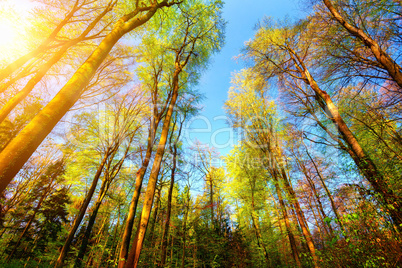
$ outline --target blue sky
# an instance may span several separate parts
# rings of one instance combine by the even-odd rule
[[[194,118],[188,125],[189,128],[185,134],[184,137],[190,146],[196,140],[217,148],[221,155],[227,154],[236,142],[235,135],[225,122],[225,113],[222,106],[227,98],[227,93],[230,86],[231,73],[239,70],[243,67],[241,61],[237,61],[233,58],[239,54],[245,42],[253,38],[255,31],[255,25],[266,16],[276,19],[303,17],[299,0],[283,0],[279,1],[271,0],[226,0],[223,12],[224,18],[227,22],[225,45],[219,54],[215,55],[208,69],[204,74],[199,85],[200,92],[204,93],[206,97],[203,103],[204,108],[198,119]]]

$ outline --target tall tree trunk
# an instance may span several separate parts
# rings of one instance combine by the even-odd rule
[[[318,258],[316,254],[315,249],[314,243],[310,232],[308,226],[307,226],[305,217],[303,212],[301,208],[297,197],[291,185],[290,184],[285,171],[283,167],[281,167],[281,177],[282,177],[285,188],[291,200],[291,203],[293,203],[295,207],[297,217],[304,236],[305,237],[308,248],[313,260],[314,267],[319,267],[318,262]]]
[[[158,118],[156,123],[151,123],[152,125],[149,131],[147,142],[147,147],[146,154],[141,167],[136,174],[136,178],[135,187],[132,199],[130,203],[129,211],[127,216],[127,220],[125,226],[119,256],[118,268],[123,268],[127,259],[129,249],[129,245],[132,233],[138,201],[141,193],[143,179],[150,161],[152,154],[153,141],[155,136],[156,129],[158,125],[160,118]]]
[[[100,189],[97,200],[93,206],[93,210],[89,218],[88,224],[86,228],[79,252],[74,265],[75,268],[79,268],[82,267],[82,261],[86,251],[87,246],[91,236],[93,226],[94,226],[95,222],[99,209],[106,194],[108,188],[107,183],[108,185],[108,176],[105,176]]]
[[[376,193],[380,195],[379,201],[384,205],[384,207],[389,213],[397,229],[402,233],[402,204],[401,200],[388,185],[381,173],[372,160],[363,149],[341,116],[336,105],[332,101],[329,95],[321,89],[311,75],[303,62],[293,50],[289,48],[289,52],[294,59],[295,63],[300,65],[301,72],[305,83],[310,86],[315,93],[315,97],[322,110],[326,113],[333,123],[337,126],[342,138],[348,145],[348,152],[362,173],[370,183]]]
[[[322,0],[335,19],[340,24],[352,35],[356,37],[361,40],[366,47],[370,49],[373,55],[381,65],[383,69],[387,71],[391,78],[399,85],[401,94],[402,90],[402,78],[401,67],[383,50],[381,48],[379,44],[361,29],[354,26],[348,23],[335,8],[332,4],[330,0]]]
[[[59,121],[79,99],[92,78],[113,47],[121,37],[132,30],[144,24],[155,14],[157,10],[165,6],[169,6],[168,0],[163,0],[162,2],[152,4],[143,16],[135,17],[141,10],[136,10],[122,17],[115,25],[112,31],[106,36],[95,50],[76,72],[67,83],[59,92],[31,121],[8,145],[0,154],[0,194],[4,191],[7,186],[38,147]]]
[[[70,230],[67,238],[65,242],[58,258],[55,264],[55,267],[62,267],[65,258],[68,252],[76,232],[81,222],[84,217],[89,204],[96,189],[97,184],[103,169],[105,165],[107,160],[111,153],[111,149],[108,148],[101,163],[100,164],[95,175],[90,188],[86,196],[82,205],[81,206],[78,214],[74,220],[73,224]]]
[[[135,216],[139,198],[141,193],[143,179],[149,165],[150,160],[152,156],[153,149],[156,133],[163,115],[169,102],[168,98],[160,111],[158,109],[157,97],[158,95],[158,79],[160,75],[159,71],[154,78],[154,83],[155,83],[152,94],[153,113],[149,129],[147,141],[147,147],[145,157],[142,162],[141,168],[137,171],[136,175],[136,179],[134,192],[131,200],[123,235],[122,242],[119,255],[118,268],[123,268],[127,259],[129,250],[129,246],[133,228],[134,224]]]
[[[39,68],[34,76],[30,79],[22,90],[15,95],[1,108],[0,113],[0,125],[4,120],[15,107],[31,92],[37,83],[39,83],[53,65],[57,63],[63,56],[69,48],[77,44],[83,40],[91,31],[102,18],[110,11],[111,11],[115,3],[110,2],[103,12],[96,17],[94,21],[92,21],[79,37],[68,42],[61,47],[59,51],[55,52],[55,54],[44,64]]]
[[[141,250],[145,236],[146,231],[148,224],[155,192],[157,179],[158,178],[161,164],[164,153],[168,135],[169,134],[170,124],[171,119],[178,95],[179,83],[179,75],[181,71],[183,66],[179,65],[179,69],[177,67],[173,76],[173,91],[171,101],[165,117],[159,142],[153,165],[148,183],[147,189],[145,195],[145,199],[140,221],[132,247],[127,261],[125,267],[137,267]]]
[[[159,267],[164,267],[165,265],[167,249],[167,239],[169,231],[170,222],[171,208],[173,189],[174,189],[175,175],[177,160],[176,161],[177,153],[177,144],[175,143],[173,147],[173,159],[172,161],[173,165],[171,171],[171,178],[169,190],[168,195],[167,207],[166,220],[162,237],[162,245],[161,256],[161,260],[159,264]]]
[[[278,198],[279,204],[281,208],[283,216],[285,222],[286,230],[291,248],[293,259],[295,260],[297,267],[302,267],[302,265],[299,257],[299,253],[297,248],[295,239],[293,234],[292,231],[289,218],[285,204],[282,195],[281,190],[279,186],[279,181],[276,173],[274,170],[273,178],[276,191]]]

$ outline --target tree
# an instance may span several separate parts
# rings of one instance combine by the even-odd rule
[[[400,226],[401,218],[401,203],[399,199],[388,185],[382,174],[366,151],[361,145],[344,120],[338,108],[327,92],[321,89],[312,75],[308,66],[309,62],[308,45],[310,42],[303,33],[303,29],[306,29],[306,23],[302,23],[298,26],[292,27],[282,27],[272,26],[268,24],[260,29],[255,41],[248,45],[248,56],[254,60],[256,69],[265,72],[268,67],[272,75],[277,75],[285,79],[289,79],[294,81],[297,88],[309,99],[313,99],[318,105],[324,114],[338,128],[341,138],[345,143],[343,149],[348,153],[362,173],[371,184],[373,188],[379,196],[380,199],[391,215],[396,226]],[[339,139],[319,122],[318,122],[322,128],[326,130],[330,136],[337,140]],[[302,85],[298,84],[299,81],[309,88],[304,89]],[[307,94],[307,89],[312,93]]]
[[[79,99],[84,92],[85,87],[89,84],[91,79],[112,48],[125,34],[142,25],[152,18],[159,9],[177,4],[176,2],[169,2],[165,0],[161,2],[156,2],[147,6],[142,6],[138,0],[133,10],[120,18],[114,26],[113,30],[108,34],[80,68],[75,73],[67,83],[52,100],[43,108],[8,146],[1,152],[0,157],[1,174],[0,175],[0,192],[3,192],[6,187],[19,170],[54,127],[57,123],[65,114]]]
[[[117,175],[130,151],[133,142],[138,134],[139,125],[138,123],[143,111],[143,106],[137,94],[128,94],[115,101],[108,109],[98,114],[88,114],[80,115],[81,121],[85,122],[88,126],[86,130],[87,136],[83,135],[75,140],[79,145],[90,146],[89,151],[100,152],[98,166],[90,187],[87,193],[71,228],[66,241],[60,253],[60,255],[56,263],[56,267],[62,266],[76,232],[84,217],[87,209],[96,190],[99,179],[104,172],[104,180],[98,194],[98,198],[92,218],[93,224],[102,201],[113,180]],[[121,150],[123,150],[123,155],[118,161],[117,159]],[[88,232],[87,236],[90,236],[91,228],[87,228]],[[79,147],[85,153],[89,152],[83,150]],[[85,252],[85,247],[81,253]],[[84,139],[82,142],[78,139]],[[122,149],[124,145],[126,149]]]
[[[336,9],[332,4],[331,0],[323,0],[323,2],[330,12],[335,20],[344,27],[344,29],[348,31],[350,35],[352,35],[358,39],[369,49],[376,60],[379,64],[379,67],[385,70],[392,79],[397,83],[400,88],[402,88],[402,77],[401,68],[396,61],[391,58],[390,54],[385,51],[376,40],[374,40],[366,30],[364,30],[357,25],[355,26],[349,23]],[[372,1],[369,5],[376,5]],[[364,25],[364,21],[360,22]]]
[[[170,90],[171,98],[168,109],[165,116],[158,146],[149,179],[145,197],[145,201],[135,239],[126,264],[126,267],[132,266],[137,267],[148,223],[154,197],[156,184],[168,136],[172,114],[181,88],[180,78],[187,78],[194,79],[189,75],[196,75],[196,72],[204,67],[211,54],[220,48],[222,41],[222,31],[223,23],[220,17],[219,8],[221,4],[219,0],[206,5],[202,3],[195,2],[188,6],[182,5],[180,9],[181,12],[173,13],[176,19],[177,27],[170,31],[176,32],[177,39],[173,41],[174,48],[172,49],[173,55],[171,64],[174,68],[171,74]],[[180,27],[183,22],[184,30]],[[183,71],[184,75],[181,75]]]

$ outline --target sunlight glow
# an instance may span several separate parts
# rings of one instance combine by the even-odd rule
[[[3,49],[3,48],[6,49],[11,45],[16,42],[17,36],[17,29],[15,29],[10,21],[5,19],[0,19],[0,48]]]
[[[0,61],[9,61],[14,59],[26,53],[27,51],[27,44],[29,41],[29,35],[27,35],[28,30],[28,26],[27,24],[29,20],[25,19],[30,9],[33,7],[32,4],[25,0],[16,0],[10,1],[6,0],[2,0],[0,3]]]

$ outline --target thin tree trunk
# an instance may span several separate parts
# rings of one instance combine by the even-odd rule
[[[309,153],[307,149],[306,152],[314,167],[316,171],[320,181],[330,201],[331,205],[331,207],[337,219],[342,232],[343,232],[344,235],[346,235],[346,231],[341,220],[341,218],[335,204],[333,197],[325,183],[324,179],[314,160]],[[331,223],[327,224],[330,225],[330,224]]]
[[[172,194],[174,186],[174,173],[173,175],[174,170],[172,168],[172,174],[170,186],[169,188],[167,209],[165,225],[163,231],[162,240],[161,259],[161,260],[158,266],[160,267],[164,267],[166,259],[167,245],[167,238],[169,231],[171,208]]]
[[[119,255],[119,259],[118,268],[123,268],[127,259],[130,241],[132,233],[138,201],[141,193],[142,184],[145,173],[149,164],[152,153],[153,139],[153,134],[156,130],[151,129],[148,136],[147,150],[146,152],[145,159],[143,160],[141,168],[137,171],[136,175],[136,179],[134,193],[131,201],[122,239],[122,242]]]
[[[159,174],[162,161],[169,132],[171,119],[178,96],[179,86],[179,75],[188,62],[193,53],[195,43],[192,43],[191,51],[182,59],[188,36],[185,36],[183,45],[176,51],[175,68],[172,78],[172,91],[170,103],[165,116],[157,150],[156,153],[148,183],[147,189],[145,195],[145,200],[139,224],[133,244],[132,248],[125,266],[126,268],[137,267],[147,228],[154,198],[156,185]]]
[[[169,190],[168,194],[168,198],[166,220],[164,230],[162,237],[162,241],[161,260],[159,266],[164,268],[165,264],[167,251],[167,243],[168,245],[167,239],[169,231],[170,221],[171,210],[172,196],[174,187],[175,179],[175,175],[177,163],[177,144],[181,135],[181,133],[184,121],[186,117],[186,115],[185,114],[182,122],[181,122],[176,139],[173,145],[173,149],[171,145],[170,145],[170,149],[172,152],[173,156],[172,163],[173,165],[171,171],[171,178]],[[172,143],[172,139],[173,135],[171,135],[170,138],[170,144],[173,144]],[[175,121],[173,126],[173,130],[176,125],[176,121]]]
[[[207,174],[207,181],[209,176],[210,197],[211,214],[211,220],[213,228],[215,226],[214,213],[214,209],[213,194],[214,196],[213,187],[213,181],[212,174]]]
[[[138,229],[127,261],[125,267],[137,267],[141,250],[145,236],[146,231],[148,224],[155,192],[156,184],[160,169],[161,163],[164,153],[168,135],[170,127],[170,123],[173,112],[174,107],[178,96],[179,82],[179,73],[181,72],[181,68],[176,69],[173,78],[173,92],[171,101],[165,117],[160,139],[154,161],[147,187],[144,204]]]
[[[134,138],[133,132],[130,137],[129,142],[125,150],[123,155],[119,161],[111,167],[113,161],[120,146],[120,141],[116,140],[114,141],[115,145],[106,167],[107,172],[105,172],[104,179],[101,186],[96,203],[95,203],[93,212],[89,220],[88,225],[85,232],[83,241],[81,245],[79,253],[75,263],[75,267],[81,267],[82,263],[82,258],[84,257],[86,249],[92,230],[93,226],[95,222],[98,211],[103,200],[111,184],[116,177],[120,171],[125,159],[127,158],[131,146],[130,146]]]
[[[163,267],[165,266],[167,247],[167,238],[169,231],[170,220],[171,210],[172,197],[175,179],[176,164],[177,150],[177,146],[175,143],[173,153],[173,166],[171,170],[171,178],[170,185],[168,193],[167,210],[166,216],[166,220],[162,237],[162,245],[161,256],[161,260],[159,264],[159,267]]]
[[[285,223],[287,235],[288,235],[289,241],[291,248],[293,259],[295,260],[297,267],[302,267],[301,260],[300,262],[299,254],[294,236],[292,232],[290,222],[287,211],[282,195],[281,190],[279,186],[279,182],[277,176],[277,174],[274,174],[273,178],[276,191],[278,198],[279,203],[281,208]]]
[[[102,183],[97,200],[94,205],[93,207],[93,211],[90,216],[89,219],[88,224],[86,228],[79,252],[74,265],[75,268],[78,268],[82,266],[82,260],[85,254],[92,231],[93,226],[94,226],[97,215],[102,202],[106,194],[107,190],[108,179],[106,175]]]
[[[136,175],[136,179],[134,193],[131,201],[122,239],[122,242],[120,250],[119,257],[118,268],[123,268],[126,262],[128,256],[130,241],[132,233],[138,201],[141,193],[143,179],[149,164],[152,154],[154,143],[155,136],[160,122],[163,114],[168,104],[168,100],[162,108],[160,112],[158,110],[157,100],[158,88],[157,86],[160,73],[159,71],[154,78],[154,83],[155,83],[152,94],[152,101],[154,106],[153,111],[153,116],[151,120],[147,141],[147,147],[145,157],[142,163],[141,168],[137,171]]]
[[[281,173],[285,188],[291,200],[295,207],[297,217],[304,236],[305,237],[308,248],[313,260],[314,267],[319,267],[318,262],[318,258],[315,252],[315,248],[313,240],[310,232],[308,227],[306,223],[305,217],[303,212],[298,201],[298,199],[291,185],[290,184],[285,171],[283,167],[281,167]]]
[[[321,226],[325,227],[323,229],[328,236],[328,231],[326,230],[324,221],[323,221],[322,217],[319,212],[316,205],[316,208],[319,216],[317,216],[316,211],[315,213],[314,208],[310,199],[310,195],[309,194],[305,194],[304,197],[305,197],[308,204],[308,207],[311,212],[313,215],[315,223],[316,223],[317,229],[318,232],[321,240],[321,244],[323,247],[324,249],[325,245],[325,239]],[[320,218],[320,222],[319,221]],[[321,224],[319,223],[321,222]]]
[[[320,198],[319,193],[318,193],[313,180],[312,179],[309,175],[305,166],[303,162],[301,161],[296,157],[298,163],[301,168],[302,171],[306,178],[315,197],[316,203],[317,201],[317,206],[319,210],[320,219],[324,225],[325,231],[327,231],[325,223],[323,219],[327,218],[327,216],[323,208],[323,206]],[[328,228],[330,233],[331,233],[331,236],[333,236],[333,230],[331,226],[332,225],[327,225]]]
[[[188,191],[187,196],[187,204],[184,218],[183,225],[183,244],[182,255],[181,268],[184,268],[185,264],[185,260],[186,244],[186,237],[187,221],[189,209],[190,203],[190,194]]]
[[[62,267],[65,258],[68,252],[76,232],[81,222],[84,217],[89,204],[96,189],[97,184],[103,169],[105,165],[107,160],[111,153],[111,149],[108,148],[101,163],[98,168],[93,180],[90,188],[87,194],[78,214],[74,220],[73,224],[70,230],[67,238],[65,242],[58,258],[55,264],[55,267]]]
[[[159,211],[159,207],[161,202],[160,200],[163,187],[162,186],[164,185],[160,185],[160,189],[156,188],[156,196],[155,205],[153,209],[153,216],[150,225],[150,236],[149,241],[151,241],[151,247],[153,247],[153,239],[155,235],[154,229],[155,229],[156,222],[158,218],[159,216],[160,218]],[[162,212],[162,219],[163,217],[163,210]],[[163,179],[162,177],[161,179]]]

